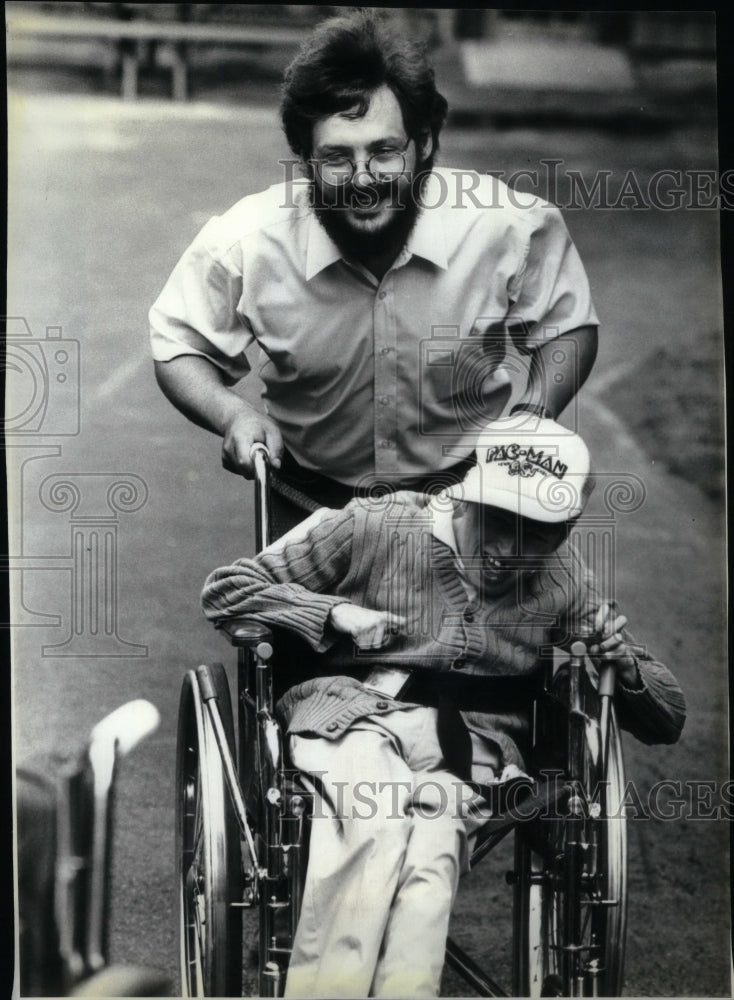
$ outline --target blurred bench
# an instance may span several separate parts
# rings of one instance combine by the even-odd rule
[[[123,99],[132,100],[138,95],[139,53],[138,42],[169,43],[171,47],[171,75],[173,100],[186,101],[188,94],[188,69],[187,54],[190,45],[195,44],[279,46],[300,44],[310,32],[302,28],[255,25],[151,21],[44,15],[25,12],[13,13],[9,6],[6,11],[8,37],[104,39],[119,45],[121,53],[121,90]]]

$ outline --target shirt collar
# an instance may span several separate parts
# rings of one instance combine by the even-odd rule
[[[422,209],[406,242],[406,249],[414,255],[419,256],[444,270],[448,267],[446,240],[441,220],[440,203],[446,197],[446,193],[435,173],[432,173],[427,180],[423,193],[425,200],[430,207]]]
[[[457,545],[453,522],[454,508],[437,507],[431,503],[433,515],[431,530],[434,537],[449,548],[455,559],[455,567],[460,581],[470,602],[477,599],[477,590],[475,585],[466,573],[465,567]]]
[[[314,276],[324,269],[342,258],[341,252],[325,231],[312,210],[309,215],[307,244],[305,268],[305,275],[306,281],[310,281]]]
[[[454,554],[459,555],[453,524],[453,516],[454,510],[453,506],[448,509],[443,506],[439,507],[436,505],[430,504],[432,511],[432,516],[431,532],[435,538],[450,548]]]
[[[422,209],[408,238],[405,247],[398,260],[402,257],[407,260],[407,255],[418,256],[445,270],[448,266],[445,237],[438,207]],[[307,246],[305,268],[305,277],[308,282],[318,273],[342,258],[341,252],[328,235],[312,210],[309,215]],[[441,184],[432,173],[426,183],[424,194],[429,205],[436,205],[442,196],[442,189],[436,190],[436,186]]]

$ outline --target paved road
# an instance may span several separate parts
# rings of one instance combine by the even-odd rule
[[[124,767],[118,806],[113,952],[116,960],[155,966],[176,976],[173,864],[173,775],[178,691],[183,672],[199,660],[224,658],[228,651],[199,615],[197,598],[204,575],[227,558],[251,551],[248,490],[220,468],[216,439],[186,424],[157,391],[146,352],[146,313],[175,259],[205,220],[246,193],[278,180],[277,158],[287,154],[271,107],[186,106],[150,101],[128,106],[113,99],[15,95],[10,104],[10,313],[24,317],[37,339],[52,325],[80,344],[80,430],[74,437],[42,436],[69,419],[67,410],[50,395],[48,420],[37,434],[12,437],[9,480],[17,517],[12,537],[16,567],[26,566],[17,594],[15,650],[15,735],[18,755],[74,747],[94,720],[130,697],[148,696],[162,711],[161,729]],[[658,780],[719,781],[725,772],[726,679],[723,664],[721,523],[717,511],[695,491],[641,451],[612,408],[602,405],[598,395],[617,377],[629,377],[635,353],[646,353],[664,341],[687,348],[691,330],[718,325],[718,290],[710,270],[717,243],[710,215],[689,212],[656,214],[569,212],[569,224],[590,270],[605,328],[602,353],[577,417],[602,473],[634,473],[645,486],[642,506],[616,517],[618,595],[634,629],[677,672],[688,694],[691,712],[685,738],[677,748],[644,748],[627,741],[628,766],[644,796]],[[724,824],[701,819],[683,822],[641,820],[632,824],[632,893],[627,988],[629,994],[728,995],[728,897]],[[454,131],[445,137],[445,162],[508,170],[560,152],[568,167],[588,171],[608,165],[623,172],[627,156],[647,172],[668,155],[694,165],[707,164],[710,151],[698,136],[631,140],[623,150],[604,134]],[[124,644],[103,657],[93,621],[78,625],[86,656],[61,657],[47,646],[63,642],[70,629],[71,531],[88,543],[102,513],[116,555],[116,634]],[[480,873],[458,902],[457,936],[468,934],[503,967],[506,899],[495,870]],[[50,491],[55,474],[74,483],[82,498],[75,508]],[[132,486],[109,508],[109,484],[125,478]],[[461,988],[449,977],[446,988],[457,995]]]

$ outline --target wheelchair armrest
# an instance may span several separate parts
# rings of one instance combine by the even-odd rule
[[[255,650],[262,643],[269,643],[272,647],[273,635],[271,630],[251,619],[243,618],[234,618],[216,624],[216,628],[225,634],[233,646],[248,648]]]

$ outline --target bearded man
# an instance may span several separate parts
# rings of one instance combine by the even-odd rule
[[[354,496],[405,488],[428,492],[460,481],[471,464],[476,430],[504,414],[512,392],[511,375],[503,363],[510,343],[526,362],[514,411],[527,410],[531,419],[557,417],[585,380],[596,355],[597,321],[584,269],[557,208],[539,200],[524,209],[497,178],[434,166],[447,108],[421,47],[400,37],[380,13],[359,11],[321,23],[286,71],[280,112],[285,133],[304,175],[245,198],[206,225],[182,257],[150,313],[152,347],[159,384],[169,399],[191,420],[223,436],[223,465],[249,477],[253,442],[265,442],[274,461],[276,492],[340,509]],[[260,349],[264,414],[243,400],[232,387],[251,370],[245,352],[255,341]],[[303,510],[281,506],[281,529],[303,517]]]

